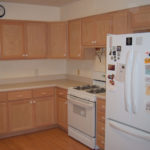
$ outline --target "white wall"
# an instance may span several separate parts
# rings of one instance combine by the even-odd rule
[[[32,20],[49,21],[56,21],[60,20],[60,8],[58,7],[42,6],[38,5],[24,4],[11,3],[1,2],[2,6],[3,4],[6,10],[6,16],[5,14],[4,19],[10,19],[27,20]]]
[[[23,77],[30,77],[46,75],[64,74],[66,74],[66,60],[62,60],[58,59],[54,60],[46,59],[47,60],[42,59],[44,60],[15,60],[7,61],[0,61],[0,79],[14,78]]]
[[[66,20],[70,19],[79,18],[92,15],[108,12],[116,10],[119,10],[134,7],[144,5],[150,4],[150,0],[81,0],[74,3],[69,4],[61,8],[61,20]]]

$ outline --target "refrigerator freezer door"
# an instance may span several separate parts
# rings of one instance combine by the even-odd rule
[[[150,105],[150,95],[146,94],[146,87],[148,83],[148,77],[146,74],[145,67],[150,64],[146,64],[144,63],[145,57],[145,53],[146,53],[150,52],[150,33],[141,33],[137,34],[133,34],[115,35],[110,35],[112,38],[112,47],[120,45],[122,50],[120,59],[116,62],[114,62],[110,59],[109,54],[109,52],[110,48],[108,43],[107,54],[107,65],[112,63],[117,66],[117,63],[125,64],[125,68],[128,69],[128,65],[127,65],[126,61],[129,51],[133,51],[133,57],[131,62],[128,62],[128,64],[131,64],[131,71],[126,72],[125,80],[124,82],[120,82],[114,79],[115,83],[114,88],[112,88],[116,90],[109,90],[109,80],[107,77],[106,82],[106,118],[118,121],[128,125],[145,131],[150,132],[150,111],[148,105],[149,103]],[[126,38],[128,37],[132,37],[132,45],[126,45]],[[107,75],[112,74],[116,75],[117,70],[113,71],[107,69]],[[125,90],[126,91],[128,91],[128,95],[126,95]],[[127,101],[125,98],[125,95],[127,97]],[[128,83],[126,87],[126,82]]]
[[[106,142],[105,149],[108,150],[149,150],[150,148],[150,134],[143,132],[140,130],[135,129],[130,127],[116,122],[111,120],[107,120],[106,123]]]

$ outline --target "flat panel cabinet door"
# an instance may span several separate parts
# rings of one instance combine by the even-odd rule
[[[11,132],[19,131],[24,130],[25,130],[29,129],[33,127],[33,116],[32,101],[27,100],[25,101],[9,102],[8,107],[9,105],[9,128]]]
[[[29,23],[25,23],[26,30],[25,34],[26,32],[26,54],[27,58],[44,58],[46,57],[47,47],[47,25],[46,23],[42,23],[34,22],[35,23],[30,22]]]
[[[68,122],[68,118],[67,115],[68,117],[67,112],[67,100],[63,98],[59,97],[57,97],[57,120],[59,125],[63,127],[63,128],[67,130],[68,128],[68,124],[67,126]]]
[[[2,21],[4,22],[0,22],[1,23],[0,27],[1,31],[1,55],[0,57],[3,59],[19,59],[24,57],[24,28],[24,24],[22,22],[12,21]]]
[[[65,22],[57,22],[55,23],[50,23],[48,29],[48,57],[53,58],[66,58],[67,56],[67,23]]]
[[[89,17],[82,19],[82,44],[85,46],[95,45],[96,43],[96,21],[95,17]]]
[[[74,20],[69,22],[68,29],[69,29],[68,33],[69,37],[69,57],[72,58],[80,58],[82,57],[82,53],[81,40],[81,19],[77,20]]]
[[[35,104],[35,126],[39,127],[42,126],[51,125],[55,123],[54,112],[54,97],[46,97],[42,98],[36,98],[35,101],[32,102]]]
[[[130,17],[128,12],[126,11],[119,11],[115,13],[113,13],[113,34],[121,34],[130,33],[131,29],[130,31],[130,23],[129,19]]]
[[[7,118],[8,120],[7,115],[7,104],[5,103],[0,103],[0,134],[3,134],[7,132],[8,128],[8,125]]]
[[[150,5],[146,6],[145,6],[134,8],[133,7],[130,11],[131,17],[131,24],[133,31],[138,31],[136,32],[140,31],[144,31],[144,30],[149,32],[150,30]]]
[[[112,32],[112,16],[108,14],[104,15],[98,15],[96,18],[96,45],[100,46],[104,46],[104,47],[106,46],[106,42],[107,34],[113,33]]]

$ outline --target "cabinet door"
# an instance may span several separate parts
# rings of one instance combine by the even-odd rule
[[[63,127],[63,128],[67,130],[68,128],[68,120],[67,115],[68,117],[67,112],[67,99],[61,98],[62,97],[57,97],[57,120],[59,125]]]
[[[112,19],[111,15],[107,14],[105,15],[98,15],[96,18],[96,45],[99,46],[106,47],[106,42],[107,34],[113,33],[112,32]]]
[[[0,26],[1,32],[1,55],[0,57],[3,59],[16,59],[23,58],[24,56],[24,24],[22,22],[10,21],[3,21]]]
[[[54,97],[43,97],[45,98],[40,98],[34,99],[36,100],[32,102],[35,104],[35,126],[40,127],[38,126],[43,126],[55,124],[54,111]]]
[[[48,41],[48,57],[53,58],[65,58],[67,55],[67,23],[65,22],[58,22],[54,23],[50,23],[48,29],[48,38],[49,36]]]
[[[129,22],[130,24],[129,19],[130,18],[128,12],[126,11],[119,11],[117,12],[116,12],[112,14],[113,16],[113,33],[116,34],[123,34],[131,32],[130,31],[130,26]]]
[[[85,46],[93,45],[96,44],[96,20],[94,16],[90,17],[89,17],[82,19],[82,44]]]
[[[16,131],[26,130],[32,128],[33,126],[33,120],[32,101],[31,101],[25,100],[27,101],[19,101],[13,102],[9,102],[9,109],[8,107],[9,113],[9,128],[11,132]]]
[[[82,58],[82,54],[81,39],[81,19],[77,20],[74,20],[69,22],[68,32],[69,38],[69,57],[72,58]]]
[[[130,11],[131,19],[131,24],[133,31],[145,31],[143,30],[148,31],[150,31],[150,5],[146,6],[145,6],[134,8],[133,7]]]
[[[7,109],[7,103],[0,103],[0,134],[6,133],[8,130],[8,125],[7,118],[8,120]]]
[[[46,23],[34,22],[28,22],[25,24],[26,30],[26,54],[27,58],[44,58],[46,57],[47,47],[47,25]]]

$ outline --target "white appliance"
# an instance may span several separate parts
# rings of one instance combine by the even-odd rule
[[[86,85],[70,88],[68,90],[68,126],[69,124],[68,131],[68,135],[79,141],[89,147],[93,149],[96,149],[96,94],[105,92],[105,77],[104,73],[102,73],[96,72],[94,75],[93,85]]]
[[[106,125],[105,146],[105,150],[150,150],[150,33],[138,33],[134,34],[112,35],[107,35],[107,61],[106,65],[107,69],[106,78]]]

